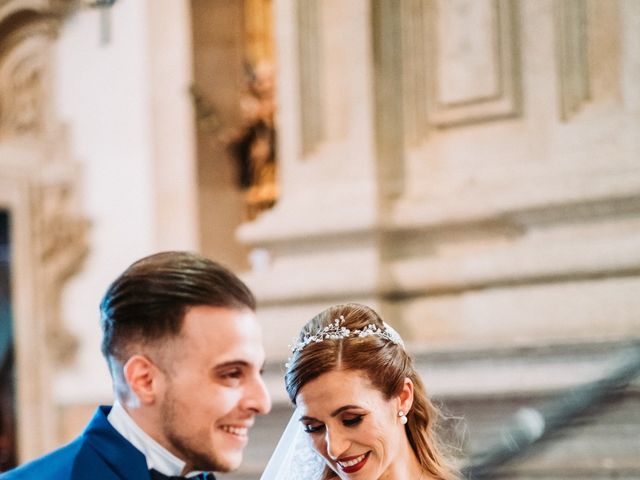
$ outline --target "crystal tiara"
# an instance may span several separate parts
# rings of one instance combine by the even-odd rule
[[[318,330],[315,334],[305,336],[301,341],[294,341],[293,345],[288,345],[291,349],[292,354],[302,351],[305,347],[312,343],[319,343],[327,339],[337,340],[352,337],[357,337],[378,336],[400,346],[404,347],[404,343],[398,333],[390,326],[384,322],[384,328],[381,328],[371,323],[362,329],[351,330],[343,326],[345,319],[342,315],[339,318],[335,319],[333,323]]]

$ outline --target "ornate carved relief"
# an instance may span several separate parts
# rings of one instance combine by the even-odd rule
[[[556,51],[559,86],[560,115],[562,120],[567,120],[580,109],[583,103],[590,98],[590,84],[588,58],[588,42],[587,27],[588,23],[587,10],[587,4],[585,0],[556,0],[555,5],[556,29]]]
[[[42,129],[44,101],[44,72],[40,57],[23,59],[18,65],[11,65],[3,64],[4,69],[0,73],[0,135],[4,137],[19,135],[31,132],[36,133]]]
[[[88,249],[86,236],[88,228],[88,223],[81,215],[79,211],[80,200],[77,186],[79,179],[76,168],[56,168],[57,172],[52,172],[53,168],[49,168],[33,185],[32,221],[33,225],[33,238],[36,249],[35,255],[45,268],[51,284],[62,285],[66,279],[78,269]],[[65,167],[74,167],[74,164],[66,164]]]
[[[66,282],[80,267],[88,251],[87,233],[89,224],[79,211],[80,200],[77,185],[79,178],[77,170],[74,165],[69,163],[61,165],[53,165],[33,184],[32,207],[33,242],[36,257],[42,266],[41,276],[47,292],[51,308],[51,315],[47,320],[46,328],[48,349],[52,360],[58,365],[68,364],[72,361],[79,345],[76,337],[68,331],[60,314],[59,300]]]
[[[442,127],[514,116],[519,113],[520,94],[518,37],[515,15],[515,2],[511,0],[440,0],[430,3],[431,34],[427,37],[429,71],[434,72],[429,82],[427,100],[430,123]]]
[[[320,24],[321,4],[319,0],[299,0],[297,4],[299,85],[300,91],[300,103],[302,147],[303,155],[311,151],[324,139],[325,130],[322,99],[324,91],[322,83],[321,65],[322,59],[322,42]]]
[[[89,224],[79,211],[80,200],[77,185],[80,179],[76,171],[68,170],[65,177],[53,183],[47,181],[34,186],[33,194],[33,243],[37,257],[42,265],[42,280],[46,288],[52,313],[46,320],[47,342],[51,359],[58,365],[68,364],[72,361],[77,350],[78,340],[68,331],[60,314],[59,300],[67,280],[78,271],[88,252],[88,236]]]
[[[6,21],[0,27],[6,29],[6,34],[0,38],[0,137],[10,137],[31,133],[36,134],[42,130],[46,121],[48,99],[50,46],[55,35],[55,26],[53,19],[34,16],[32,20]]]
[[[41,105],[43,85],[42,76],[42,71],[37,68],[32,68],[28,65],[18,69],[14,75],[13,80],[13,103],[12,108],[8,110],[9,114],[8,125],[13,126],[17,134],[18,133],[31,130],[37,130],[42,122],[42,114]]]

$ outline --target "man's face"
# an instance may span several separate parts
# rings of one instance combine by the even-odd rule
[[[180,336],[171,342],[173,350],[165,355],[165,394],[158,400],[161,426],[159,441],[177,456],[187,463],[185,470],[228,471],[238,468],[242,460],[243,450],[248,441],[248,430],[253,425],[255,414],[266,414],[271,408],[269,396],[261,377],[264,355],[259,325],[252,311],[206,306],[197,306],[189,309],[185,316]]]

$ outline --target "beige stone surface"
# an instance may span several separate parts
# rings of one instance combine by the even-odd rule
[[[235,160],[226,148],[226,143],[241,121],[240,99],[246,86],[243,68],[242,32],[243,28],[243,2],[232,2],[216,0],[193,1],[191,6],[194,82],[194,86],[202,96],[204,107],[209,109],[208,117],[199,119],[197,133],[198,225],[200,232],[200,250],[236,270],[247,269],[246,249],[235,240],[235,231],[245,218],[242,196],[237,184],[238,170]]]
[[[639,268],[640,143],[633,81],[637,68],[631,2],[589,2],[525,1],[447,2],[408,0],[404,2],[305,2],[299,5],[285,0],[276,3],[281,147],[281,201],[272,211],[238,229],[240,240],[260,252],[261,263],[245,277],[270,310],[294,311],[320,297],[329,304],[355,297],[376,299],[410,338],[435,344],[531,342],[640,335],[634,296]],[[312,149],[305,148],[305,127],[319,133]],[[351,48],[336,50],[336,37]],[[326,126],[344,125],[332,135]],[[325,96],[308,97],[314,88]],[[340,98],[342,111],[335,110],[335,99]]]

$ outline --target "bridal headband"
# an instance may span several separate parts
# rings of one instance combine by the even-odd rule
[[[292,354],[302,351],[307,346],[312,343],[320,343],[327,339],[337,340],[352,337],[360,337],[377,336],[398,345],[404,347],[404,343],[398,333],[389,325],[383,322],[384,328],[381,328],[374,324],[370,324],[361,329],[351,330],[343,326],[345,319],[342,314],[339,318],[335,319],[333,323],[320,329],[312,335],[306,335],[299,341],[294,342],[294,344],[290,346]],[[286,366],[288,367],[290,360]]]

